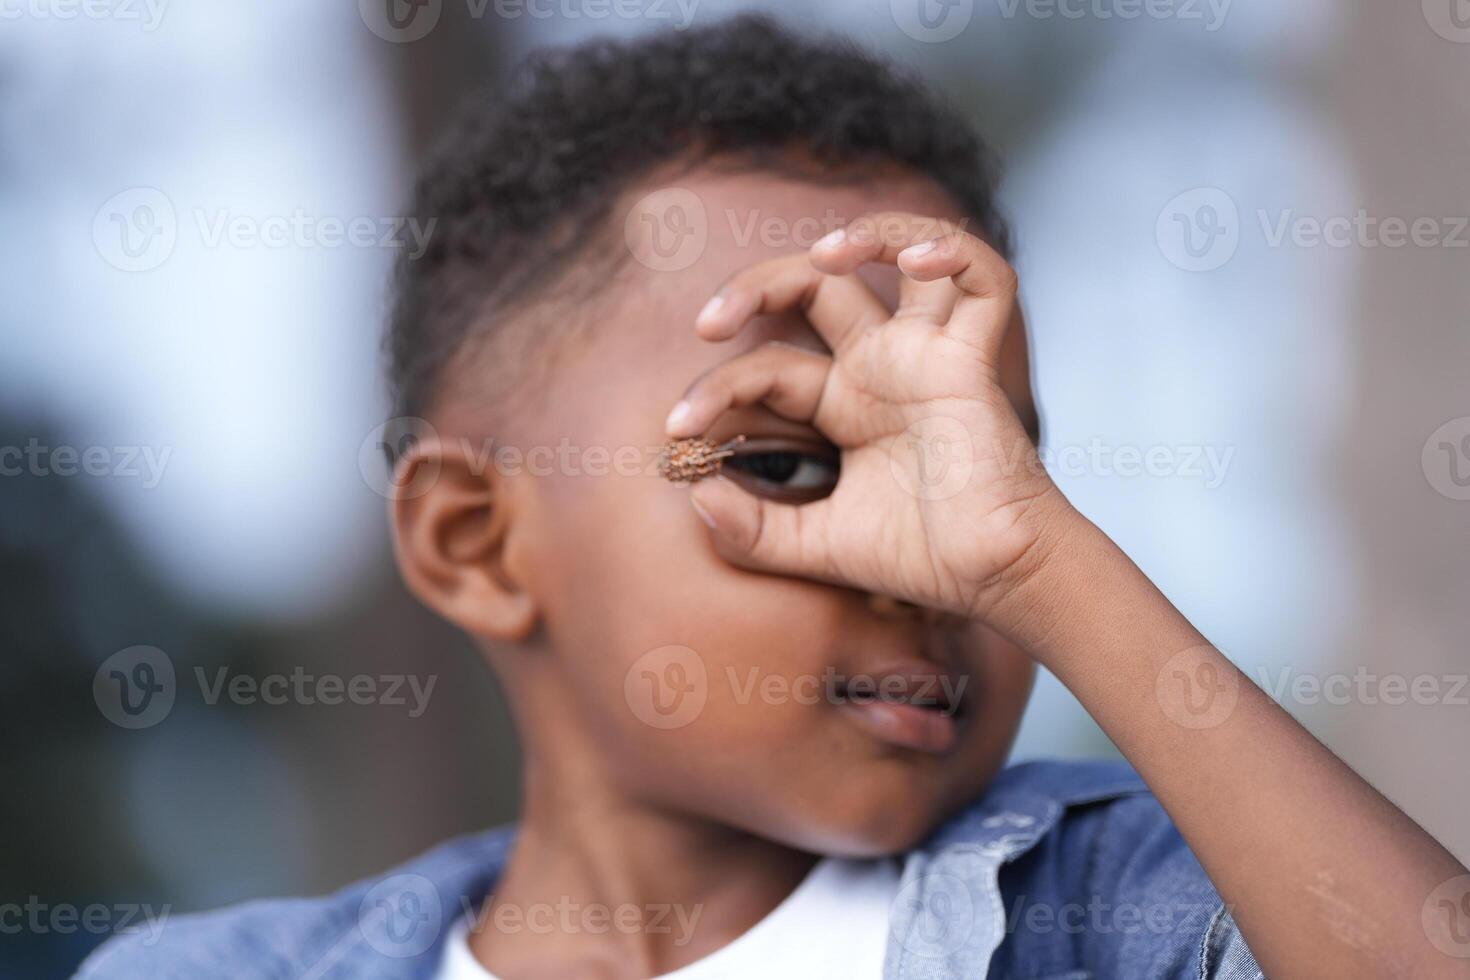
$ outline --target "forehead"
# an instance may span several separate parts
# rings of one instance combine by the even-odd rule
[[[968,225],[948,195],[931,180],[898,170],[874,171],[861,181],[801,179],[770,171],[701,169],[645,186],[626,196],[623,242],[633,260],[627,264],[631,282],[641,280],[671,300],[684,293],[708,297],[736,270],[766,259],[805,250],[826,234],[874,211],[899,211],[941,218]],[[861,273],[890,305],[896,300],[898,276],[896,268],[871,266]]]
[[[904,211],[972,226],[940,187],[928,179],[905,173],[880,174],[862,182],[823,183],[761,171],[724,171],[702,168],[648,183],[626,195],[614,212],[615,231],[602,246],[627,250],[601,294],[591,294],[583,310],[589,321],[559,356],[542,416],[554,432],[584,431],[594,418],[626,428],[647,420],[660,430],[663,415],[695,377],[717,364],[774,338],[821,349],[822,342],[798,314],[758,317],[734,340],[718,344],[701,341],[692,326],[699,309],[735,271],[765,259],[804,251],[825,234],[873,211]],[[1025,419],[1032,413],[1023,331],[1014,324],[1002,368],[1005,387]],[[896,302],[899,274],[895,267],[871,265],[859,273],[890,307]]]

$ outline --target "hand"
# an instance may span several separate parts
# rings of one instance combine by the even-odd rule
[[[760,403],[784,418],[810,424],[841,450],[839,479],[829,497],[799,506],[759,498],[724,477],[694,483],[691,498],[712,529],[717,548],[728,560],[748,568],[825,580],[988,621],[1005,631],[995,614],[1025,615],[1008,600],[1043,560],[1072,511],[1037,459],[1035,448],[999,383],[999,358],[1003,334],[1016,318],[1016,276],[1007,262],[981,239],[933,219],[894,213],[865,216],[802,254],[757,263],[732,277],[696,319],[696,331],[707,341],[729,340],[754,316],[800,309],[831,351],[829,355],[774,342],[722,364],[695,381],[666,423],[670,437],[698,436],[730,408]],[[895,263],[902,274],[898,309],[891,312],[854,271],[867,262]]]

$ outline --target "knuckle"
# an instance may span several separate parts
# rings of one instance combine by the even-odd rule
[[[826,284],[829,280],[808,267],[804,272],[810,273],[804,277],[797,300],[797,306],[802,313],[809,313],[818,300],[819,295]]]
[[[753,509],[753,521],[741,544],[748,555],[755,559],[765,558],[771,550],[770,527],[766,505],[758,501]]]
[[[793,519],[799,520],[799,515],[762,501],[759,508],[760,518],[759,533],[753,553],[763,562],[769,565],[774,565],[779,563],[786,545],[794,539],[792,523]]]
[[[1019,291],[1019,277],[1017,272],[1011,264],[1002,260],[997,275],[997,286],[1003,293],[1014,294]]]
[[[772,377],[779,376],[789,360],[789,353],[771,343],[767,343],[749,354],[744,358],[750,366],[752,372],[764,377]]]
[[[711,368],[694,381],[686,390],[685,400],[714,401],[723,400],[727,395],[730,385],[728,376],[729,364],[722,364]]]

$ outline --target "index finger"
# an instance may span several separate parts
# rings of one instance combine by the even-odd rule
[[[696,317],[696,330],[703,339],[717,341],[735,337],[748,321],[757,315],[790,312],[801,312],[830,349],[836,352],[847,338],[865,328],[886,322],[891,314],[880,298],[857,275],[828,275],[814,268],[806,252],[761,261],[734,274]]]
[[[927,283],[948,279],[960,292],[945,329],[994,355],[1006,328],[1017,289],[1017,279],[1011,264],[985,241],[950,221],[902,212],[879,212],[864,216],[820,241],[812,249],[812,265],[835,275],[850,274],[865,262],[894,263],[908,280]]]
[[[836,275],[848,274],[867,263],[896,264],[898,255],[908,247],[941,237],[965,231],[965,224],[938,217],[898,211],[884,211],[866,213],[814,243],[810,251],[812,264],[822,271]]]

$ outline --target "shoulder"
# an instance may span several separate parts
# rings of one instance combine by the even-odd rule
[[[77,980],[207,980],[211,978],[287,978],[340,976],[405,977],[422,975],[424,963],[435,961],[450,923],[482,899],[502,865],[511,840],[509,831],[501,830],[451,840],[398,867],[321,897],[256,901],[213,912],[167,918],[155,932],[118,936],[102,946],[81,966]]]
[[[931,854],[954,848],[993,849],[1004,865],[998,877],[1005,904],[1007,938],[999,956],[1059,964],[1088,964],[1103,975],[1144,975],[1166,977],[1260,977],[1260,972],[1217,891],[1170,818],[1138,774],[1123,762],[1037,761],[1004,770],[983,795],[945,825],[930,844]]]
[[[984,793],[937,831],[933,843],[939,846],[994,841],[998,831],[1004,831],[1011,861],[1029,865],[1056,864],[1078,885],[1093,891],[1101,882],[1127,883],[1145,870],[1167,865],[1193,870],[1199,867],[1169,817],[1137,772],[1121,761],[1067,761],[1043,760],[1007,767]],[[1180,878],[1192,878],[1209,887],[1201,872]]]
[[[1167,821],[1141,777],[1130,766],[1120,761],[1081,761],[1037,760],[1010,766],[1000,772],[982,794],[949,819],[930,837],[929,847],[987,839],[996,826],[1009,826],[1017,835],[1038,839],[1072,829],[1084,815],[1120,811],[1135,813],[1146,821],[1150,815]]]

